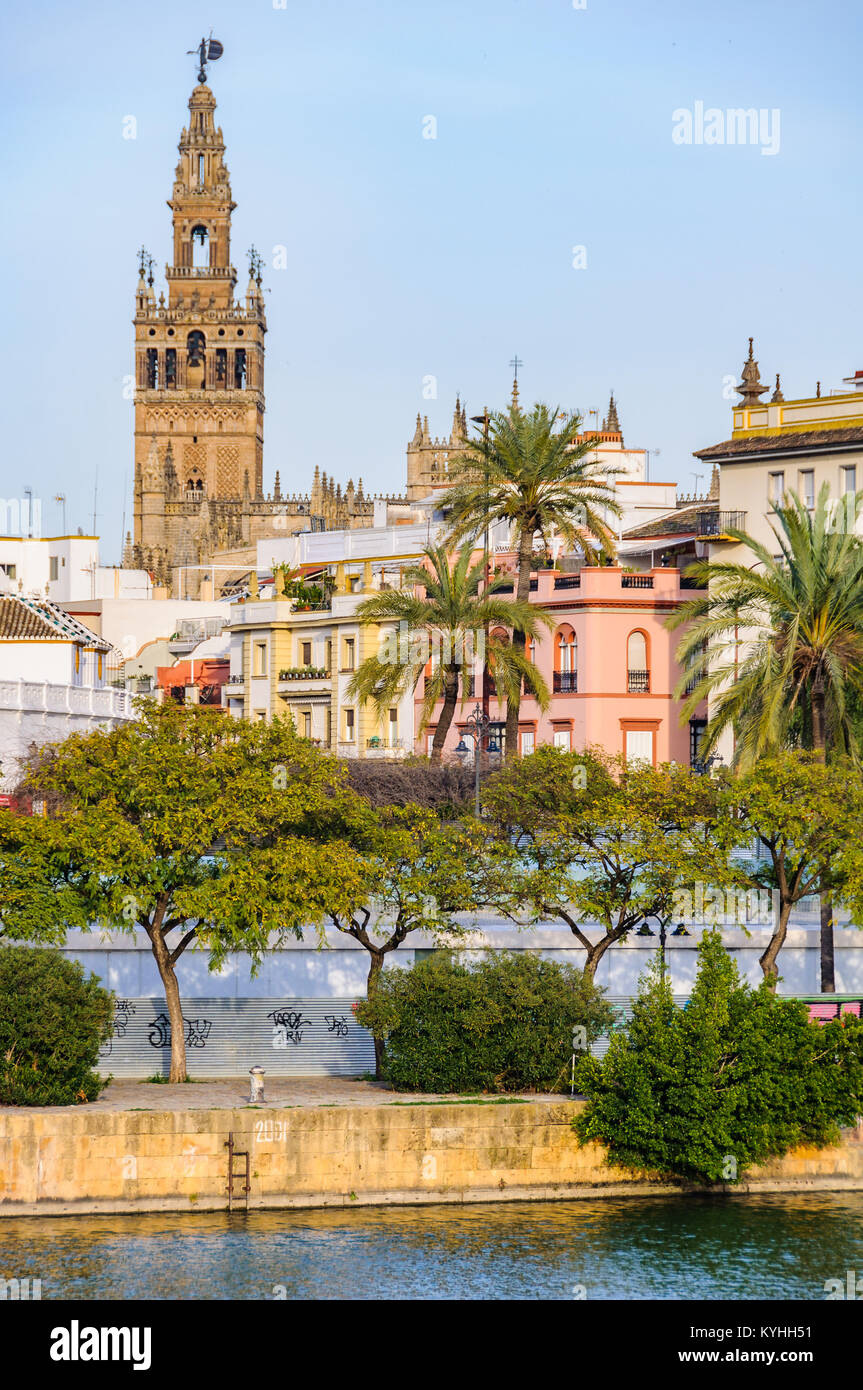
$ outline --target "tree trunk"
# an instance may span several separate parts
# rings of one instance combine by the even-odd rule
[[[444,692],[444,701],[433,739],[431,755],[431,763],[436,764],[441,762],[444,745],[452,723],[458,699],[459,687],[459,673],[457,668],[450,668],[446,673]]]
[[[370,962],[367,983],[367,998],[371,1000],[375,995],[383,966],[384,954],[380,951],[371,951],[370,956]],[[377,1080],[383,1079],[384,1047],[384,1039],[376,1034],[373,1034],[375,1061],[375,1076]]]
[[[171,1030],[171,1061],[169,1079],[170,1083],[183,1083],[187,1078],[187,1064],[184,1025],[179,987],[169,950],[160,932],[157,928],[151,935],[153,951],[164,989]]]
[[[833,906],[832,893],[823,890],[820,895],[820,993],[835,993],[835,968],[833,922]],[[812,697],[812,728],[813,746],[822,762],[826,762],[827,742],[824,683],[819,673],[813,684]]]
[[[529,601],[531,571],[530,566],[533,544],[533,531],[522,531],[519,542],[518,563],[518,573],[515,600],[525,602]],[[517,759],[519,755],[518,737],[520,704],[520,690],[507,700],[505,744],[505,757],[507,762]],[[526,645],[525,633],[513,630],[511,641],[514,649],[523,653]]]
[[[770,982],[771,991],[775,994],[778,977],[777,958],[786,937],[791,907],[791,903],[782,903],[780,909],[779,923],[767,947],[759,960],[765,979]]]
[[[833,902],[831,893],[822,893],[820,899],[820,988],[822,994],[835,992],[833,917]]]

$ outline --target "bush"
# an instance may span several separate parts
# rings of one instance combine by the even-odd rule
[[[582,1141],[598,1140],[609,1148],[609,1162],[624,1168],[671,1174],[699,1183],[736,1182],[750,1165],[783,1155],[800,1143],[823,1147],[838,1140],[838,1126],[853,1124],[863,1105],[863,1023],[850,1015],[821,1027],[810,1022],[805,1004],[773,996],[766,980],[756,991],[741,980],[716,931],[705,933],[700,946],[698,972],[689,1005],[683,1011],[675,1008],[667,978],[656,963],[643,979],[628,1028],[613,1035],[605,1059],[583,1058],[577,1068],[576,1083],[590,1101],[573,1125]]]
[[[85,976],[82,966],[51,950],[4,946],[0,950],[0,1104],[33,1106],[64,1105],[95,1099],[105,1083],[94,1072],[100,1043],[112,1033],[113,997],[99,985],[96,975]]]
[[[346,760],[347,779],[352,788],[375,808],[393,805],[402,806],[410,804],[434,811],[443,820],[456,819],[462,811],[473,807],[475,791],[475,775],[472,767],[466,767],[457,762],[434,764],[423,758],[413,757],[402,760],[373,760],[358,758]]]
[[[374,999],[361,1002],[356,1013],[361,1024],[386,1036],[384,1077],[398,1090],[442,1093],[479,1091],[562,1090],[568,1086],[574,1027],[583,1026],[588,1044],[609,1028],[614,1014],[597,989],[575,967],[544,960],[529,952],[496,953],[467,966],[443,951],[407,970],[389,970],[381,976]]]

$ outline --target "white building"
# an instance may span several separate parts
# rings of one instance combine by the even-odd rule
[[[15,593],[30,597],[45,597],[59,603],[83,599],[114,598],[148,599],[152,594],[152,582],[148,573],[142,570],[129,570],[99,565],[99,538],[94,536],[70,535],[47,537],[0,535],[0,593]]]
[[[112,678],[117,680],[152,681],[159,666],[171,665],[177,660],[190,656],[197,644],[218,634],[230,622],[235,606],[227,600],[187,600],[147,597],[146,601],[136,598],[102,597],[68,601],[63,606],[114,649],[111,660]]]
[[[130,696],[107,685],[110,645],[58,605],[49,600],[9,595],[0,596],[0,786],[7,795],[19,777],[20,765],[31,745],[60,740],[72,733],[106,725],[110,727],[133,716]]]

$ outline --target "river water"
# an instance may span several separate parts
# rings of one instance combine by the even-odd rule
[[[0,1219],[0,1278],[42,1279],[42,1299],[408,1299],[764,1299],[825,1300],[825,1281],[863,1270],[863,1193],[780,1196],[736,1196],[454,1205],[340,1210]]]

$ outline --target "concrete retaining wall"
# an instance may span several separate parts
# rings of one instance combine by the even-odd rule
[[[161,1112],[0,1112],[0,1215],[219,1209],[226,1207],[227,1139],[232,1131],[236,1148],[250,1150],[250,1208],[565,1198],[673,1193],[681,1187],[606,1167],[598,1145],[579,1146],[570,1124],[578,1104],[545,1101],[516,1104],[384,1104],[371,1107],[300,1107],[276,1110],[238,1109]],[[737,1191],[863,1190],[863,1132],[847,1132],[839,1148],[821,1151],[804,1149],[755,1171]]]

